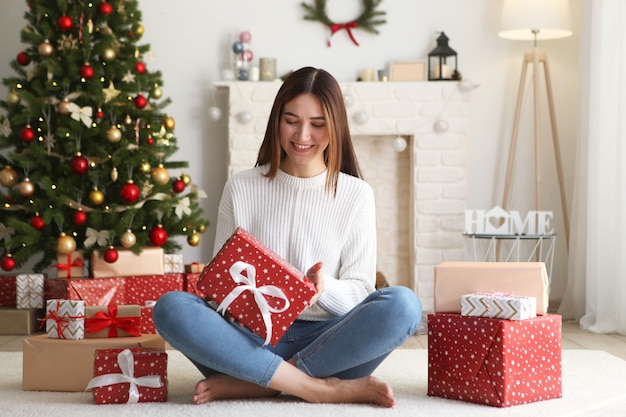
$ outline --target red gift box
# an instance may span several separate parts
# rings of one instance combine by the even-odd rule
[[[189,273],[185,274],[185,291],[204,297],[205,296],[197,287],[200,276],[200,273]]]
[[[16,276],[0,276],[0,307],[16,307],[17,294],[16,289]]]
[[[120,305],[131,304],[144,305],[147,301],[156,300],[166,292],[184,289],[184,279],[183,274],[164,274],[166,275],[116,277],[98,278],[70,279],[54,278],[45,280],[45,299],[63,299],[84,300],[87,306],[104,306],[114,304]]]
[[[153,318],[153,309],[156,302],[154,301],[149,301],[144,304],[141,308],[141,334],[157,334]]]
[[[467,317],[456,314],[438,314],[428,315],[428,395],[499,407],[506,407],[562,397],[561,340],[561,315],[546,315],[524,320],[507,320],[479,317]]]
[[[94,362],[94,378],[90,380],[86,389],[92,389],[95,404],[104,404],[150,402],[167,402],[167,353],[163,350],[157,349],[133,348],[131,349],[99,349],[95,351]]]
[[[203,271],[199,279],[197,288],[210,299],[219,304],[217,311],[223,314],[227,311],[233,317],[252,331],[265,339],[265,344],[269,343],[275,345],[297,317],[309,304],[316,291],[314,286],[303,274],[264,245],[242,228],[238,228],[225,243],[212,261]]]

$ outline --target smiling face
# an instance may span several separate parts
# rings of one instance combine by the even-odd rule
[[[280,118],[279,133],[281,146],[286,155],[280,165],[281,169],[291,175],[299,177],[311,177],[319,174],[326,170],[326,164],[324,158],[324,152],[329,143],[329,132],[327,122],[320,101],[312,94],[305,93],[297,96],[285,104]]]

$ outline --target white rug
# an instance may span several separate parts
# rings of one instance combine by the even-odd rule
[[[63,417],[74,416],[123,417],[144,416],[167,417],[173,416],[198,417],[222,417],[232,416],[275,417],[289,415],[304,417],[336,416],[341,417],[356,416],[360,417],[377,416],[446,417],[525,416],[560,417],[569,416],[626,416],[626,362],[603,351],[563,350],[563,398],[502,409],[427,396],[427,350],[398,349],[378,369],[375,374],[392,385],[398,403],[393,410],[365,405],[321,405],[305,403],[291,397],[280,397],[272,400],[222,401],[200,406],[193,405],[190,401],[195,384],[202,376],[179,352],[169,350],[169,401],[165,403],[150,403],[115,405],[93,405],[92,393],[25,392],[21,390],[22,352],[0,352],[1,375],[0,384],[0,416],[7,417],[29,416]],[[71,363],[67,370],[71,373]]]

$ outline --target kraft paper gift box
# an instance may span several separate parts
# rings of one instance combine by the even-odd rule
[[[275,345],[297,317],[309,304],[316,291],[314,285],[300,272],[242,228],[238,228],[224,244],[213,260],[203,271],[199,279],[197,288],[210,299],[218,304],[217,312],[227,312],[253,332],[265,339],[265,343]]]
[[[525,320],[507,320],[479,317],[466,317],[455,314],[436,313],[428,316],[428,395],[498,407],[506,407],[562,397],[561,326],[561,315],[545,315]]]
[[[0,276],[0,307],[11,307],[15,308],[17,299],[16,286],[16,276]]]
[[[23,342],[23,370],[22,389],[26,391],[46,391],[83,392],[94,375],[94,354],[97,349],[152,348],[165,349],[165,341],[159,335],[143,335],[139,337],[127,337],[72,340],[50,339],[44,334],[25,338]]]
[[[85,338],[92,339],[90,338],[139,337],[141,330],[141,307],[138,305],[117,305],[114,304],[106,306],[85,306],[85,319],[84,323],[85,331]]]
[[[185,271],[183,260],[183,254],[164,254],[164,274],[177,273],[184,273]]]
[[[47,300],[46,305],[45,323],[46,333],[49,338],[64,339],[73,339],[78,340],[84,338],[85,326],[85,303],[81,300],[72,300],[55,299],[51,300]]]
[[[461,313],[461,297],[467,294],[489,292],[511,293],[519,296],[536,297],[536,315],[547,314],[549,299],[549,286],[546,268],[544,262],[445,262],[435,266],[434,289],[434,313]]]
[[[2,307],[0,310],[0,335],[30,335],[39,331],[41,320],[43,317],[43,309],[19,309]]]
[[[129,250],[120,248],[116,248],[119,255],[117,261],[113,263],[106,262],[98,251],[93,251],[91,258],[91,267],[93,278],[131,276],[154,275],[162,275],[165,273],[164,266],[164,252],[162,248],[158,247],[143,247],[141,253],[137,254]]]
[[[190,274],[200,274],[206,265],[198,262],[193,262],[189,264],[185,264],[185,273]]]
[[[52,266],[53,268],[57,270],[57,278],[78,278],[85,277],[86,267],[82,251],[75,251],[66,255],[57,254],[57,263]]]
[[[45,304],[44,299],[44,274],[18,274],[16,277],[16,305],[18,309],[44,308]]]
[[[461,297],[461,315],[465,316],[498,318],[510,320],[522,320],[536,317],[536,299],[533,297],[517,296],[509,294],[493,293],[478,293],[474,294],[468,294]]]
[[[167,402],[167,354],[164,350],[152,349],[101,349],[95,351],[94,364],[94,377],[89,383],[87,388],[92,390],[95,404],[120,404],[146,402]]]

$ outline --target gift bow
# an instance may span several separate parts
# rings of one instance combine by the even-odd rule
[[[328,47],[331,47],[330,38],[338,31],[344,29],[347,33],[352,42],[357,46],[360,46],[354,37],[351,29],[355,29],[358,27],[358,23],[355,21],[345,23],[334,23],[329,26],[331,33],[329,38],[327,42]]]
[[[251,291],[259,309],[266,329],[266,336],[264,346],[270,342],[272,334],[272,326],[271,313],[280,313],[286,311],[289,307],[290,303],[287,297],[281,289],[272,285],[266,285],[259,287],[256,286],[256,271],[255,267],[242,261],[237,261],[229,268],[229,273],[235,282],[243,285],[236,286],[224,299],[219,305],[216,311],[220,312],[224,315],[226,310],[235,299],[245,291]],[[285,305],[279,309],[270,306],[265,297],[265,295],[279,298],[285,301]],[[246,270],[246,277],[241,273]]]
[[[85,390],[93,388],[106,386],[121,383],[130,383],[129,392],[129,397],[127,403],[138,403],[139,399],[139,395],[138,386],[154,388],[160,388],[162,385],[161,377],[158,375],[150,375],[139,377],[134,377],[134,358],[132,353],[129,349],[125,349],[118,354],[117,361],[121,373],[100,375],[95,377],[90,380]]]
[[[58,315],[58,311],[60,307],[62,300],[57,300],[56,305],[56,311],[48,310],[46,316],[41,320],[40,328],[43,328],[45,324],[47,328],[47,320],[53,320],[55,323],[58,337],[64,339],[66,338],[64,330],[69,327],[71,321],[82,319],[84,319],[84,315],[72,316],[62,316]]]
[[[140,324],[140,317],[117,317],[118,308],[117,305],[108,305],[108,312],[99,311],[91,318],[85,318],[85,329],[86,333],[97,333],[109,327],[108,338],[118,337],[118,328],[133,336],[140,337],[140,332],[139,328]]]

